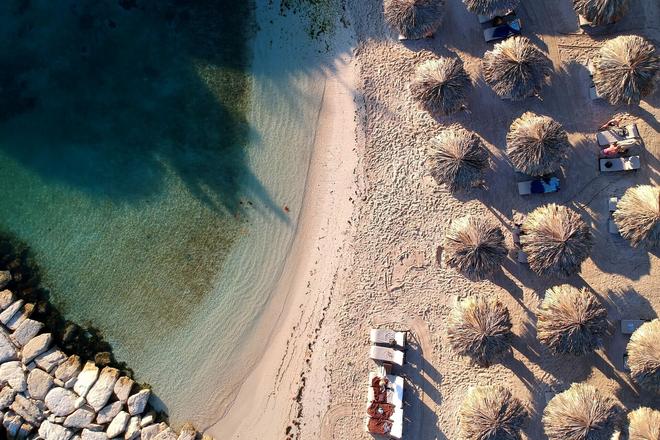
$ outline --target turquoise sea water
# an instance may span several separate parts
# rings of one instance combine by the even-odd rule
[[[116,357],[134,369],[138,380],[152,384],[162,406],[176,423],[189,418],[202,424],[210,422],[226,389],[231,389],[240,370],[235,363],[242,340],[252,331],[278,277],[295,230],[322,89],[318,80],[319,44],[306,37],[305,26],[295,17],[282,17],[278,8],[267,1],[178,1],[11,0],[0,5],[0,184],[4,192],[0,213],[0,230],[13,234],[31,248],[53,300],[69,320],[96,325],[113,346]]]

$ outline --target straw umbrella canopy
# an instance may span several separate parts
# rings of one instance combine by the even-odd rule
[[[455,352],[460,355],[469,357],[476,364],[482,366],[488,366],[510,351],[512,334],[511,330],[512,326],[509,312],[506,306],[495,298],[471,297],[460,302],[449,317],[448,337],[450,344]]]
[[[490,17],[506,13],[509,10],[515,9],[519,5],[519,0],[463,0],[464,3],[469,11],[479,15],[489,16]]]
[[[419,39],[435,32],[442,22],[445,12],[445,0],[384,0],[384,13],[386,22],[403,36],[409,39]]]
[[[627,420],[627,435],[624,439],[631,440],[656,440],[660,439],[660,411],[645,407],[641,407],[628,413]]]
[[[531,112],[527,112],[513,122],[507,135],[507,155],[516,169],[524,173],[534,176],[541,176],[558,170],[570,147],[567,134],[560,124],[549,117],[537,115]]]
[[[524,404],[517,398],[513,396],[509,390],[501,386],[483,386],[470,388],[460,408],[460,429],[465,440],[521,440],[521,431],[529,417],[529,413]]]
[[[579,272],[583,261],[588,257],[592,244],[592,234],[588,225],[584,222],[579,214],[564,206],[559,206],[555,204],[549,204],[533,210],[526,218],[522,225],[522,233],[520,238],[522,249],[527,255],[530,268],[540,276],[553,277],[568,277]]]
[[[482,63],[485,80],[500,97],[515,100],[521,100],[531,96],[537,95],[551,74],[553,69],[550,59],[526,37],[516,36],[507,39],[495,45],[493,50],[485,53]]]
[[[427,152],[430,160],[431,174],[438,184],[446,184],[450,191],[464,190],[475,186],[482,181],[483,170],[488,167],[489,162],[487,150],[480,137],[473,132],[460,128],[450,128],[443,131],[431,141]]]
[[[500,227],[494,224],[484,217],[467,216],[454,221],[447,231],[444,242],[445,262],[448,266],[453,268],[468,278],[474,280],[480,280],[484,279],[496,271],[501,265],[502,261],[507,254],[504,235]]]
[[[537,336],[540,341],[556,353],[578,355],[583,355],[591,352],[602,345],[602,339],[608,330],[607,311],[594,294],[584,289],[578,289],[569,285],[562,285],[548,289],[537,313]]]
[[[617,21],[627,13],[629,6],[629,0],[573,0],[573,7],[575,12],[583,17],[593,25],[601,25],[613,23]]]
[[[620,408],[613,398],[603,394],[594,386],[584,383],[574,383],[568,390],[561,393],[552,398],[544,410],[542,419],[545,433],[549,440],[609,440],[614,432],[620,413]]]
[[[617,208],[613,215],[614,220],[621,235],[625,238],[631,241],[634,246],[642,245],[648,248],[655,248],[660,247],[660,186],[641,185],[635,187],[629,188],[618,203]]]
[[[660,393],[660,319],[656,319],[642,325],[632,334],[627,347],[628,355],[628,362],[633,380],[643,388],[656,393]]]
[[[594,75],[593,79],[597,93],[611,104],[638,104],[642,98],[653,93],[658,79],[658,73],[660,69],[660,58],[656,53],[655,46],[649,41],[640,36],[631,35],[616,37],[603,45],[594,61]]]
[[[441,57],[438,59],[428,60],[419,65],[410,86],[411,93],[424,109],[433,115],[449,115],[464,108],[467,92],[471,85],[471,80],[464,68],[463,63],[460,58]]]

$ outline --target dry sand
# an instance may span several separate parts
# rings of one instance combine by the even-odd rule
[[[556,70],[551,83],[541,91],[542,100],[530,99],[517,103],[501,101],[480,78],[480,59],[493,46],[484,44],[476,17],[466,11],[460,0],[449,0],[447,21],[434,39],[400,44],[383,25],[381,0],[353,0],[347,6],[360,42],[353,62],[357,67],[357,126],[353,122],[350,66],[329,77],[300,233],[288,263],[291,291],[271,347],[240,393],[230,412],[208,432],[219,438],[256,439],[371,439],[363,430],[367,375],[375,367],[367,358],[369,328],[381,325],[411,331],[412,342],[402,374],[406,377],[404,439],[458,439],[458,409],[467,389],[473,385],[502,384],[530,403],[532,418],[526,432],[529,439],[544,439],[540,418],[548,396],[567,388],[572,382],[585,380],[612,394],[628,408],[644,405],[660,408],[660,398],[638,390],[621,367],[627,339],[617,329],[620,318],[655,318],[660,307],[659,255],[631,247],[626,241],[607,232],[607,199],[633,185],[658,181],[658,92],[637,106],[626,107],[590,102],[586,61],[607,38],[632,32],[657,41],[660,8],[655,0],[639,0],[621,22],[604,30],[581,33],[569,1],[527,0],[519,11],[526,35],[550,55]],[[576,209],[593,228],[596,243],[580,274],[567,280],[541,279],[510,257],[492,281],[472,282],[438,264],[438,247],[451,220],[467,214],[486,216],[501,224],[511,248],[511,217],[552,201]],[[535,337],[535,312],[547,288],[562,282],[592,288],[607,306],[613,330],[603,349],[582,358],[552,356]],[[523,198],[517,195],[514,173],[504,154],[506,133],[512,121],[526,111],[549,115],[564,125],[574,148],[562,171],[562,189],[558,194]],[[496,296],[510,308],[515,333],[513,354],[501,363],[482,369],[451,353],[446,340],[447,318],[456,300],[473,295]],[[492,169],[486,174],[486,188],[455,196],[433,182],[425,165],[424,147],[430,138],[451,124],[461,124],[482,136],[491,151]],[[436,120],[416,107],[407,88],[416,63],[433,55],[460,55],[476,83],[467,103],[471,112]],[[594,129],[617,113],[638,124],[645,146],[634,151],[642,157],[643,170],[629,174],[604,175],[597,172]],[[353,149],[353,129],[357,128],[357,147]]]

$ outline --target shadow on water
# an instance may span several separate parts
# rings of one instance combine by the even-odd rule
[[[255,197],[286,219],[248,168],[246,146],[252,134],[245,115],[248,103],[250,79],[245,72],[250,61],[247,43],[255,30],[252,26],[253,2],[244,2],[242,7],[226,0],[187,2],[177,0],[155,1],[112,1],[72,0],[55,3],[45,1],[12,0],[0,7],[0,18],[3,48],[0,57],[4,69],[0,78],[0,147],[47,181],[57,181],[73,186],[91,196],[116,202],[131,202],[157,195],[162,188],[165,171],[174,171],[193,195],[213,208],[235,214],[241,211],[241,196]],[[252,194],[241,194],[246,187],[255,188]]]

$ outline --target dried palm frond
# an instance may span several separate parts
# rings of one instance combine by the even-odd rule
[[[629,0],[573,0],[573,5],[575,12],[583,17],[593,25],[601,25],[614,23],[624,16],[628,10],[629,6]]]
[[[614,220],[621,235],[625,238],[631,241],[634,246],[642,245],[648,248],[653,248],[660,247],[660,186],[640,185],[639,186],[628,188],[618,203],[617,208],[613,215]]]
[[[463,62],[458,58],[439,57],[439,59],[424,61],[417,69],[410,87],[411,93],[424,109],[433,115],[448,115],[456,112],[464,108],[467,92],[472,83],[463,66]]]
[[[582,355],[591,352],[602,345],[602,338],[607,332],[608,325],[607,318],[607,311],[594,294],[584,289],[578,289],[569,285],[554,286],[548,290],[542,303],[537,313],[537,338],[556,353]]]
[[[627,348],[628,356],[628,362],[631,372],[631,376],[635,382],[643,388],[656,393],[660,393],[660,319],[654,319],[653,321],[645,323],[641,326],[632,334]]]
[[[515,9],[518,5],[520,1],[518,0],[463,0],[464,3],[469,11],[479,15],[482,15],[490,17],[497,15],[502,15],[511,10]]]
[[[423,38],[436,31],[441,24],[445,14],[445,0],[384,0],[384,9],[385,21],[402,36],[409,39],[418,39]]]
[[[507,39],[495,45],[494,49],[485,53],[482,63],[485,80],[500,97],[515,100],[521,100],[534,95],[538,95],[539,91],[547,81],[553,70],[552,64],[549,58],[526,37],[516,36]]]
[[[453,222],[447,231],[444,243],[445,263],[472,280],[482,280],[496,271],[501,265],[502,261],[507,254],[504,235],[500,227],[483,217],[466,216]]]
[[[522,233],[520,238],[522,249],[527,255],[530,268],[539,275],[549,277],[567,277],[579,272],[583,261],[587,259],[592,245],[592,233],[579,214],[564,206],[549,204],[536,209],[527,216],[522,226]]]
[[[488,152],[479,136],[462,128],[451,128],[445,130],[432,139],[428,151],[431,164],[431,174],[438,184],[445,184],[450,191],[469,189],[481,182],[483,170],[489,165]]]
[[[522,402],[512,395],[510,391],[501,386],[481,386],[470,389],[462,404],[460,411],[460,423],[461,431],[465,440],[521,440],[521,431],[528,419],[529,413]]]
[[[512,334],[511,330],[512,326],[508,309],[505,305],[493,298],[471,297],[460,302],[450,316],[448,330],[449,341],[455,352],[461,355],[470,357],[473,362],[481,366],[489,365],[510,351],[510,347]]]
[[[527,112],[513,122],[507,135],[507,153],[511,162],[518,171],[534,176],[543,176],[559,169],[570,147],[567,134],[560,124],[549,117],[537,115],[531,112]]]
[[[639,36],[631,35],[616,37],[603,45],[594,61],[594,74],[593,79],[597,93],[611,104],[638,104],[642,98],[651,94],[654,90],[657,82],[660,69],[660,57],[657,56],[655,47],[651,42]]]
[[[584,383],[575,383],[567,390],[553,397],[545,408],[542,419],[545,433],[549,440],[610,440],[620,415],[620,407],[612,397],[603,394],[594,386]]]

